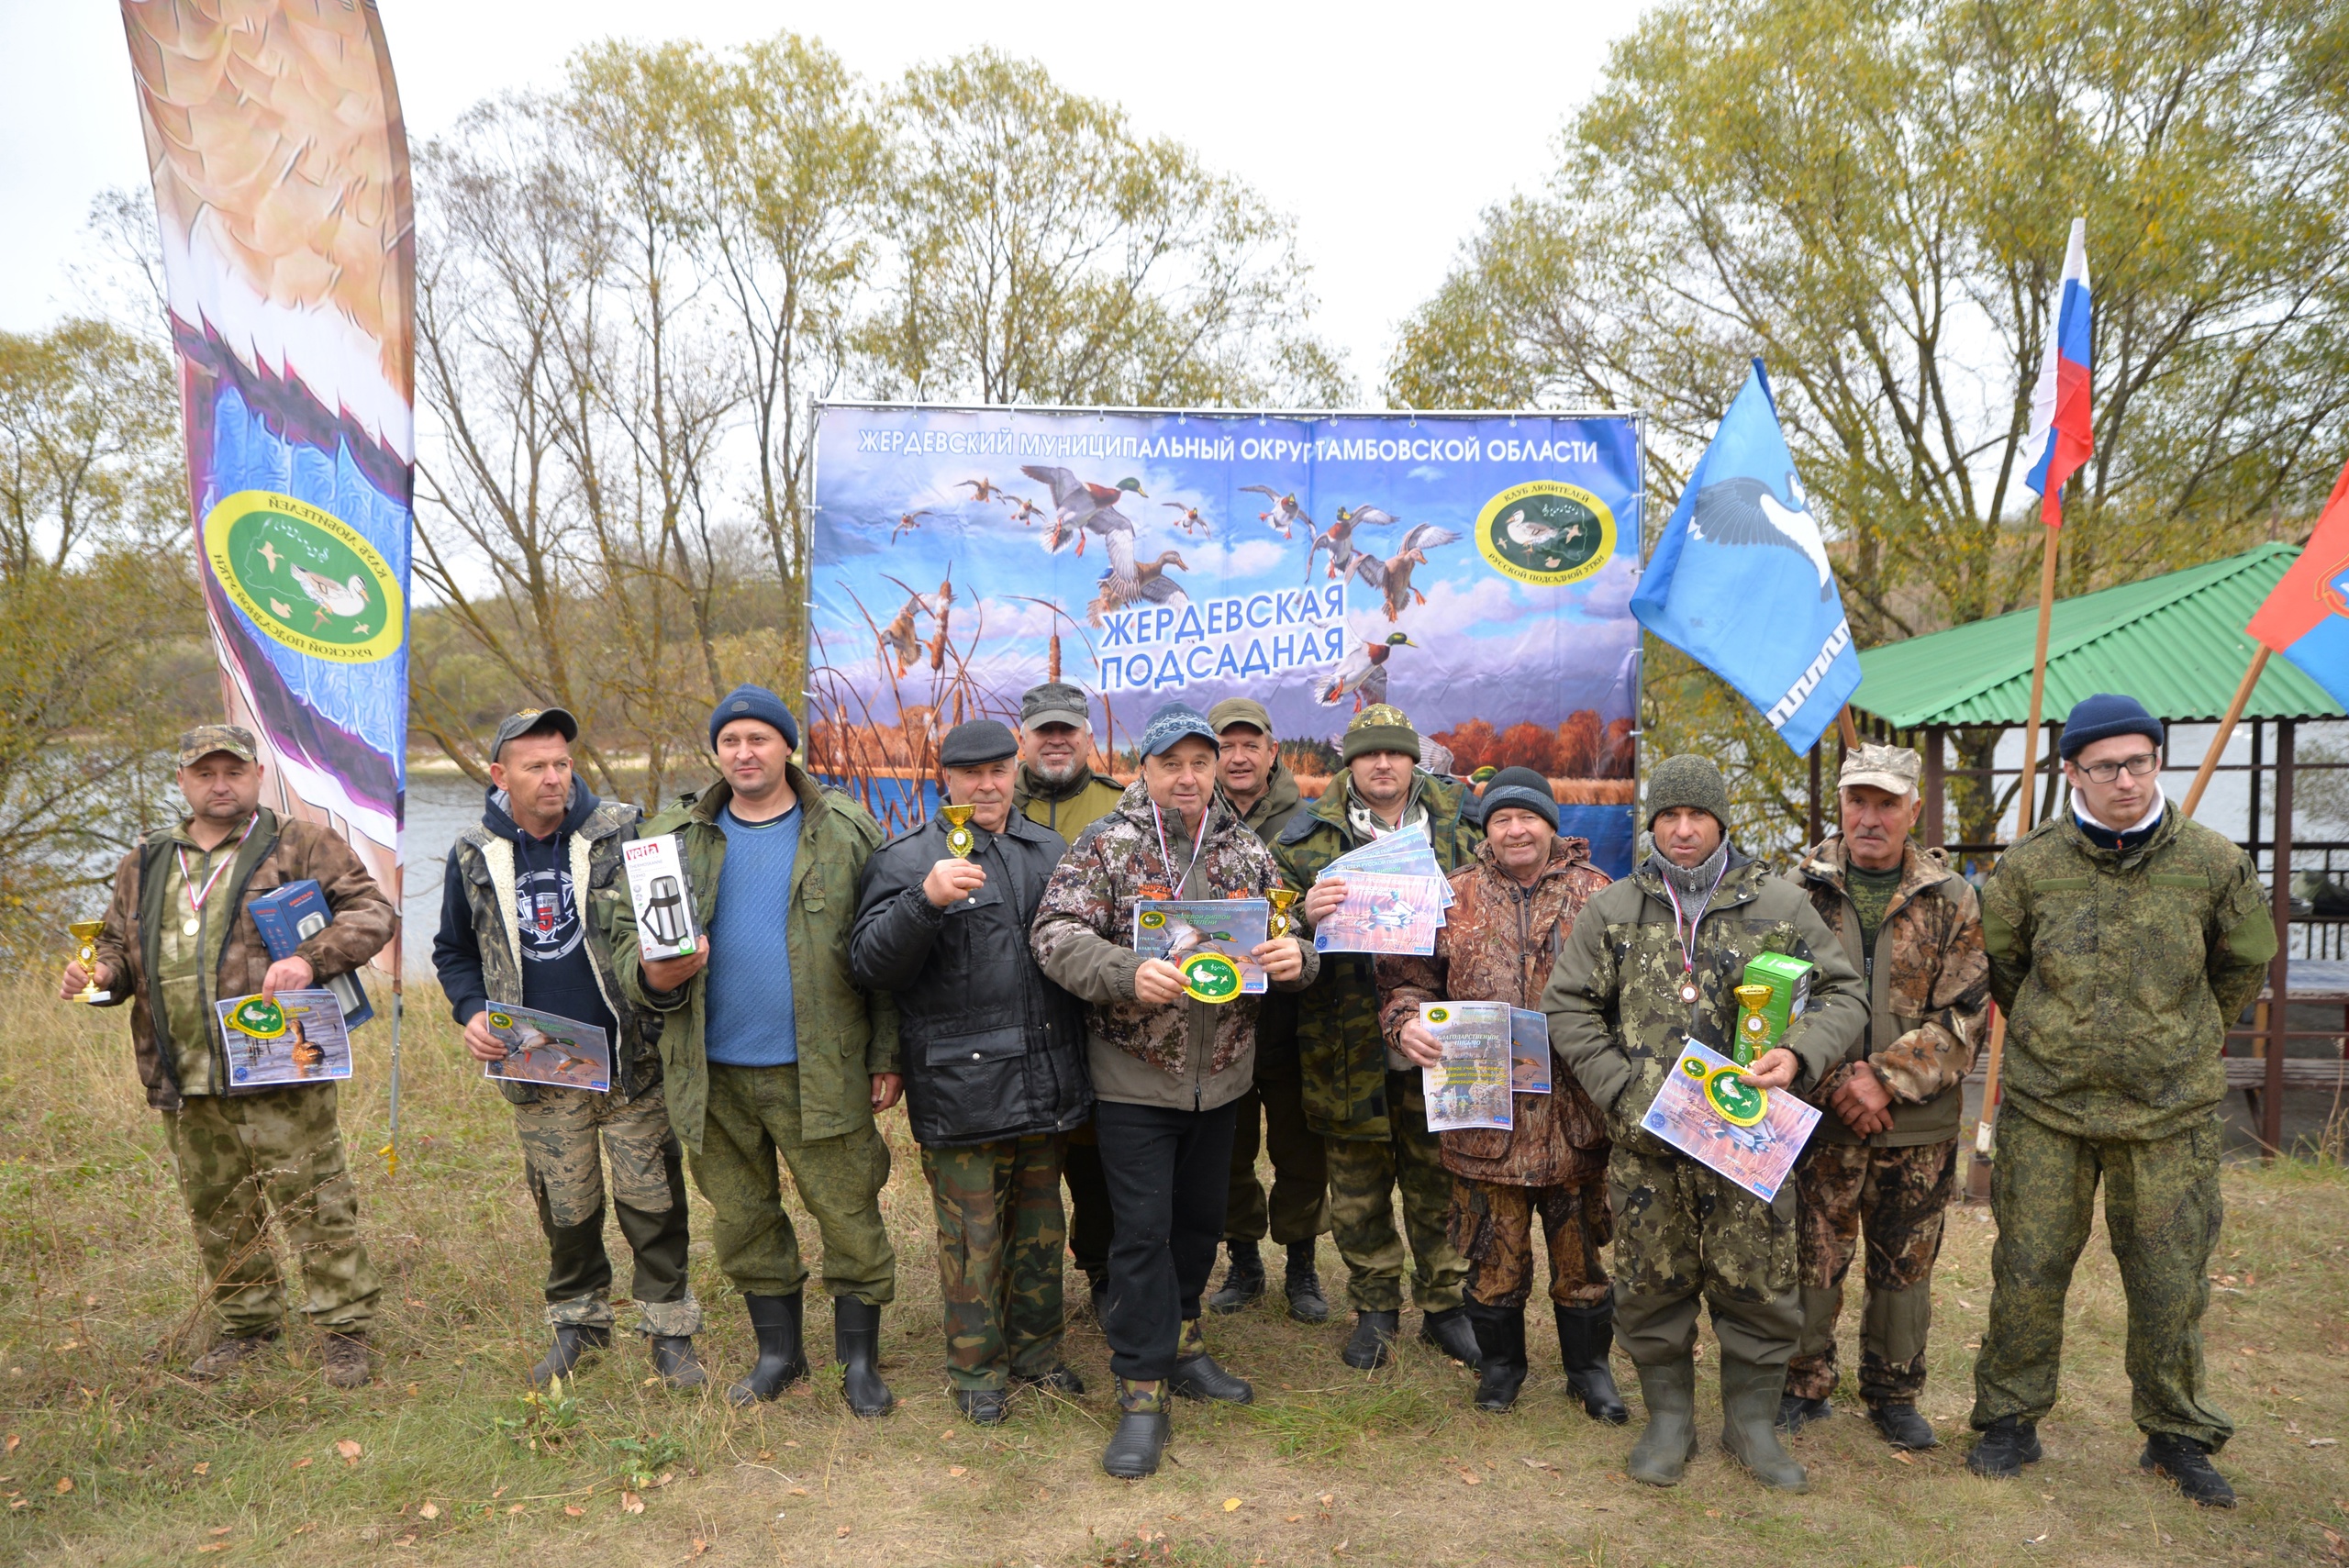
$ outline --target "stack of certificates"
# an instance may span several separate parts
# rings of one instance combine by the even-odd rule
[[[1319,923],[1314,936],[1317,951],[1430,954],[1434,951],[1435,931],[1444,924],[1454,895],[1436,860],[1423,820],[1334,859],[1319,874],[1323,880],[1337,879],[1347,887],[1343,904]]]

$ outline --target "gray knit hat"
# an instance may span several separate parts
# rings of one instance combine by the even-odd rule
[[[1683,754],[1664,759],[1649,774],[1642,824],[1652,830],[1655,818],[1664,811],[1681,806],[1707,812],[1726,828],[1730,813],[1728,792],[1721,771],[1709,759],[1696,754]]]

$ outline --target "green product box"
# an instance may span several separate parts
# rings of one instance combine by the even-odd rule
[[[1781,1040],[1793,1020],[1804,1012],[1816,966],[1808,961],[1776,952],[1762,954],[1746,964],[1742,977],[1743,984],[1769,986],[1772,996],[1760,1011],[1769,1026],[1762,1040],[1753,1042],[1755,1056],[1774,1047]],[[1747,1043],[1741,1035],[1740,1045]]]

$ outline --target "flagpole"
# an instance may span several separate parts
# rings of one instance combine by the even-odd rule
[[[2225,749],[2270,656],[2270,650],[2263,643],[2257,648],[2216,732],[2182,806],[2183,814],[2189,817],[2193,816]]]
[[[2044,537],[2033,670],[2028,711],[2020,784],[2017,840],[2032,828],[2037,792],[2034,783],[2041,724],[2060,528],[2047,525]]]

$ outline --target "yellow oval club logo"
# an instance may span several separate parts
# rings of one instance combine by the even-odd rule
[[[1505,575],[1531,584],[1554,586],[1574,584],[1596,574],[1612,556],[1617,543],[1617,526],[1611,508],[1599,496],[1579,485],[1541,479],[1514,486],[1490,498],[1479,512],[1475,534],[1477,548],[1488,563]]]
[[[1159,929],[1166,924],[1166,916],[1162,910],[1146,910],[1138,917],[1141,927],[1150,929]]]
[[[1733,1125],[1749,1128],[1761,1121],[1767,1113],[1767,1093],[1737,1076],[1741,1070],[1732,1066],[1714,1069],[1706,1078],[1704,1095],[1716,1111]]]
[[[405,603],[390,564],[365,537],[329,512],[282,494],[249,489],[233,494],[214,506],[203,523],[204,557],[223,591],[265,636],[295,651],[329,662],[357,663],[380,660],[398,650],[405,631]]]
[[[1428,1010],[1427,1017],[1428,1020],[1432,1023],[1442,1023],[1448,1021],[1449,1018],[1448,1008],[1441,1007],[1431,1007]]]
[[[490,1011],[487,1016],[487,1021],[490,1027],[496,1029],[511,1029],[514,1021],[509,1015],[499,1011]]]
[[[1221,953],[1209,951],[1194,954],[1179,966],[1186,983],[1186,993],[1196,1000],[1211,1004],[1228,1003],[1241,995],[1244,979],[1238,962]]]
[[[275,1002],[256,996],[248,999],[230,1011],[227,1018],[229,1027],[253,1039],[260,1040],[274,1039],[284,1035],[288,1028],[284,1012]]]

